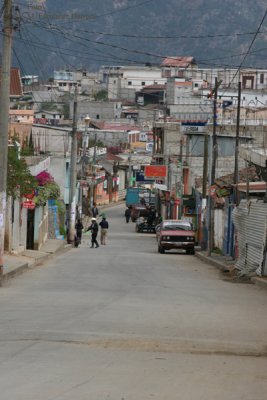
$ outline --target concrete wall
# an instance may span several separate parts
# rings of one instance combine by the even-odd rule
[[[35,153],[37,154],[42,153],[49,153],[55,155],[67,156],[65,155],[70,152],[71,142],[71,128],[58,128],[46,126],[39,125],[35,124],[32,128],[32,135]]]
[[[39,250],[44,242],[47,240],[48,234],[48,207],[47,205],[43,207],[38,207],[35,209],[34,230],[34,248],[35,250]]]
[[[225,215],[223,210],[217,209],[216,209],[214,213],[214,247],[222,250],[223,249],[224,231],[224,223]]]
[[[108,147],[111,146],[116,146],[120,144],[120,143],[124,144],[128,143],[128,132],[126,131],[116,130],[116,127],[112,130],[105,129],[101,130],[89,130],[89,136],[90,138],[94,138],[95,133],[96,134],[97,140],[102,142],[104,146]]]
[[[201,190],[202,185],[203,165],[203,153],[199,156],[196,155],[192,156],[192,149],[194,145],[192,142],[193,135],[182,135],[180,123],[160,123],[156,122],[155,127],[164,127],[164,138],[163,149],[164,162],[176,162],[180,157],[180,152],[182,149],[182,161],[190,167],[190,185]],[[227,138],[227,137],[232,138],[233,146],[233,155],[219,156],[216,165],[216,178],[233,173],[234,171],[235,158],[234,154],[236,130],[236,126],[217,126],[217,133],[218,137]],[[266,149],[267,145],[267,126],[240,126],[240,137],[243,141],[247,141],[253,145],[261,146]],[[240,156],[239,161],[239,169],[245,168],[245,161]],[[206,131],[211,137],[212,135],[213,126],[206,126]],[[196,135],[202,139],[204,144],[204,138],[203,133]]]
[[[69,159],[70,158],[52,156],[50,159],[50,166],[49,171],[52,175],[54,178],[56,183],[59,185],[60,189],[60,198],[64,200],[64,192],[66,185],[66,163]]]
[[[91,101],[87,99],[83,101],[78,101],[77,111],[77,115],[78,121],[84,121],[85,117],[88,115],[91,119],[96,120],[111,120],[120,118],[122,109],[121,102],[115,101],[110,102],[108,101]],[[70,113],[71,119],[73,114],[73,102],[70,105]]]
[[[25,250],[26,249],[27,235],[27,209],[21,207],[21,204],[19,200],[15,200],[13,205],[12,198],[9,197],[7,201],[6,215],[5,234],[5,251],[16,254]],[[12,207],[14,208],[12,213]]]

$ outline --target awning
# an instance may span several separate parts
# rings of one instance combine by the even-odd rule
[[[159,184],[155,183],[154,185],[155,189],[158,189],[162,191],[168,191],[167,186],[163,184]]]

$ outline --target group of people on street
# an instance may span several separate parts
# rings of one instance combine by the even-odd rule
[[[97,218],[99,214],[99,211],[96,205],[96,203],[93,203],[93,206],[91,210],[92,217],[90,226],[85,230],[83,225],[80,219],[77,220],[77,222],[75,226],[76,232],[75,243],[75,247],[78,247],[81,242],[82,236],[82,232],[86,232],[91,231],[91,248],[98,248],[99,246],[97,239],[99,229],[99,225],[101,229],[101,233],[100,240],[102,245],[106,245],[107,243],[107,233],[109,228],[109,224],[106,218],[105,214],[101,214],[102,218],[101,222],[98,225],[97,220]]]

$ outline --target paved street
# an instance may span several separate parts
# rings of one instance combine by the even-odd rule
[[[267,291],[250,284],[235,284],[225,281],[223,277],[214,267],[207,265],[193,256],[174,253],[158,254],[154,235],[136,233],[132,223],[126,224],[124,217],[124,206],[118,205],[105,211],[110,227],[107,245],[96,249],[90,249],[89,236],[84,237],[82,247],[71,250],[9,281],[5,287],[0,288],[0,374],[1,400],[165,400],[265,400],[267,391]]]

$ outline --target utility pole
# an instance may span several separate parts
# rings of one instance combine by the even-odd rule
[[[94,141],[93,158],[93,171],[92,169],[94,183],[93,188],[93,203],[96,203],[96,195],[97,185],[96,172],[96,168],[97,144],[97,134],[95,131],[94,137]]]
[[[212,139],[213,155],[212,160],[211,179],[211,184],[214,184],[216,173],[216,166],[218,149],[217,148],[217,133],[216,135],[217,127],[217,103],[218,85],[217,78],[216,76],[215,81],[214,95],[213,104],[213,132]]]
[[[215,79],[215,86],[212,92],[214,97],[213,100],[213,130],[212,139],[211,172],[211,180],[210,184],[213,185],[215,180],[216,173],[217,151],[218,153],[217,146],[217,137],[216,133],[217,129],[217,105],[218,85],[217,76]],[[208,252],[208,256],[210,256],[214,245],[214,212],[213,201],[210,194],[209,199],[209,232],[208,236],[209,240]]]
[[[86,178],[86,152],[88,145],[88,137],[89,135],[88,130],[90,122],[90,117],[87,115],[84,120],[85,124],[85,131],[83,137],[83,148],[82,165],[82,175],[83,179]]]
[[[239,82],[238,85],[238,95],[237,114],[236,132],[235,151],[235,166],[234,173],[235,193],[235,204],[238,205],[239,203],[239,193],[238,189],[239,177],[239,136],[240,120],[240,116],[241,96],[241,82]]]
[[[209,140],[209,136],[207,132],[205,132],[204,135],[204,151],[203,167],[202,188],[202,201],[201,228],[202,226],[201,233],[201,240],[203,249],[206,249],[207,244],[205,240],[206,232],[206,222],[207,217],[206,212],[204,215],[204,210],[207,210],[207,189],[208,161],[208,157],[209,153],[208,150]]]
[[[206,200],[207,184],[208,164],[208,148],[209,136],[205,131],[204,138],[204,154],[203,169],[202,188],[202,199],[205,200]]]
[[[129,170],[128,177],[128,187],[132,187],[133,186],[132,177],[132,156],[133,155],[129,154],[128,161],[128,172]]]
[[[76,84],[75,90],[75,94],[73,106],[73,120],[72,133],[71,154],[70,177],[70,191],[69,200],[68,221],[68,243],[74,244],[75,234],[76,209],[76,203],[77,201],[76,196],[77,174],[77,93],[78,89]]]
[[[0,280],[3,274],[4,243],[5,229],[6,196],[7,172],[8,146],[8,133],[9,113],[10,91],[10,80],[11,58],[12,34],[13,29],[12,22],[12,0],[4,0],[3,33],[2,63],[0,89]]]

